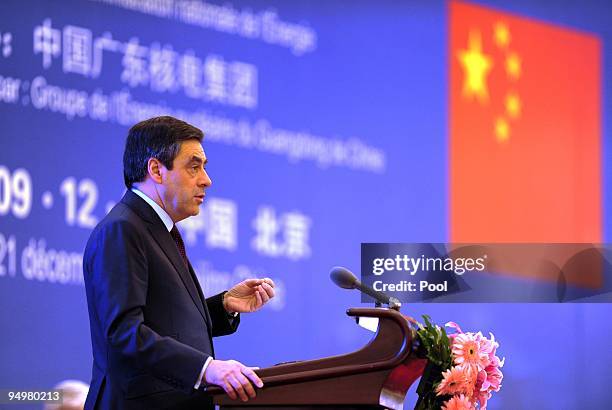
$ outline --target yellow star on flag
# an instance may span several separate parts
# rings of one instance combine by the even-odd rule
[[[516,79],[520,76],[521,72],[521,61],[519,56],[515,53],[511,53],[506,60],[506,70],[508,74],[511,78]]]
[[[496,119],[495,124],[495,134],[498,141],[502,143],[506,142],[509,138],[509,136],[510,130],[509,125],[506,119],[502,117],[500,117]]]
[[[494,36],[496,44],[500,47],[504,48],[508,46],[510,41],[510,33],[507,25],[503,23],[499,22],[500,23],[495,24],[494,31]]]
[[[488,91],[486,83],[486,77],[490,71],[493,65],[492,60],[488,55],[483,54],[482,49],[481,37],[479,31],[471,31],[469,35],[469,42],[467,50],[460,50],[458,54],[459,61],[463,67],[465,75],[463,86],[463,96],[468,97],[475,96],[480,102],[484,102],[488,101]]]
[[[519,96],[515,93],[511,93],[506,96],[505,106],[507,112],[511,118],[516,118],[519,116],[521,109],[521,102]]]

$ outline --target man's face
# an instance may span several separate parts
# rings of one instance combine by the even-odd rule
[[[164,186],[163,201],[166,211],[176,223],[177,222],[191,216],[199,214],[199,207],[203,202],[205,194],[205,189],[209,187],[212,183],[205,169],[207,159],[201,144],[197,139],[182,141],[181,147],[178,154],[174,160],[172,170],[169,170],[162,166],[162,185]]]

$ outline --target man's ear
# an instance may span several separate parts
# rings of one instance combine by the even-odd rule
[[[148,174],[151,179],[156,183],[161,184],[162,182],[162,171],[163,165],[158,159],[154,158],[150,158],[147,163],[148,167]]]

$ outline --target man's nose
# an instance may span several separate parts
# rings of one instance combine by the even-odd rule
[[[199,180],[199,185],[205,187],[209,187],[212,185],[212,181],[206,170],[204,170],[203,175],[200,181]]]

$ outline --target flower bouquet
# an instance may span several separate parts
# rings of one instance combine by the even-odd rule
[[[503,375],[500,369],[504,364],[505,359],[501,359],[496,355],[496,351],[499,346],[492,333],[489,338],[484,337],[481,332],[475,333],[464,333],[456,323],[450,322],[445,325],[456,332],[448,336],[445,329],[431,323],[430,318],[424,314],[425,325],[417,323],[416,335],[420,343],[419,353],[428,359],[428,363],[425,369],[417,390],[419,397],[414,410],[466,410],[485,409],[492,393],[500,390]]]

